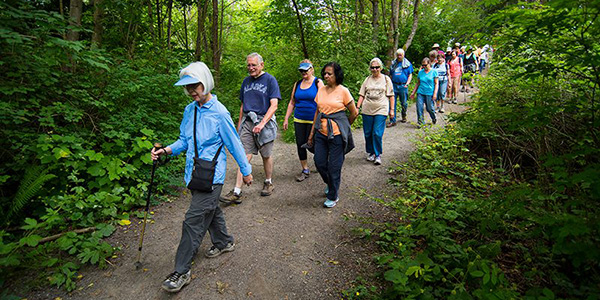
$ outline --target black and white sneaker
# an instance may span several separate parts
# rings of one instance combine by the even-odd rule
[[[213,258],[218,256],[224,252],[230,252],[235,250],[235,244],[233,243],[229,243],[222,249],[218,249],[217,247],[213,245],[210,249],[205,252],[205,256],[208,258]]]
[[[169,292],[176,292],[180,291],[183,287],[191,281],[191,271],[189,271],[184,274],[179,274],[181,273],[175,272],[171,273],[165,280],[162,285],[163,289]]]

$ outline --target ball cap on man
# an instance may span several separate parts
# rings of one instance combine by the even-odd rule
[[[299,68],[298,66],[298,70],[302,71],[306,71],[310,69],[312,67],[313,67],[311,63],[300,63]]]
[[[440,45],[437,43],[435,43],[432,47],[432,49],[440,48]]]

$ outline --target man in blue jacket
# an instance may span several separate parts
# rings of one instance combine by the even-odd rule
[[[405,58],[405,51],[400,47],[396,52],[396,58],[393,62],[390,71],[395,96],[394,107],[389,109],[393,109],[394,116],[390,119],[390,123],[388,123],[387,127],[396,126],[396,107],[399,100],[401,102],[402,110],[402,117],[401,122],[404,123],[407,121],[406,116],[407,113],[408,87],[412,79],[413,67],[410,61]]]
[[[192,199],[189,208],[185,215],[182,227],[182,234],[175,258],[175,270],[163,281],[162,288],[169,292],[177,292],[191,281],[191,264],[206,232],[209,232],[213,246],[205,252],[205,256],[211,258],[234,250],[235,244],[232,236],[228,234],[223,213],[218,204],[225,176],[227,155],[224,151],[220,151],[222,146],[226,147],[238,164],[243,175],[243,182],[248,185],[252,184],[251,166],[247,159],[239,137],[228,110],[217,100],[217,96],[210,93],[214,86],[214,81],[211,72],[203,62],[195,62],[180,71],[180,79],[175,85],[184,87],[184,92],[195,100],[186,106],[180,128],[180,134],[179,139],[169,146],[159,149],[152,149],[151,154],[152,159],[156,160],[161,155],[177,155],[186,150],[185,182],[187,186],[191,180],[196,150],[200,159],[211,161],[217,156],[217,162],[213,181],[212,192],[205,192],[191,189]]]

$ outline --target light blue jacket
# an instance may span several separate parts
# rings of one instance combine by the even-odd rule
[[[220,146],[224,144],[240,167],[241,173],[245,176],[251,174],[252,170],[229,112],[217,99],[216,95],[213,94],[211,100],[200,107],[195,100],[186,106],[180,128],[180,134],[179,139],[169,146],[172,150],[172,156],[178,155],[186,149],[185,183],[188,184],[191,179],[195,153],[194,148],[193,130],[194,108],[198,109],[196,124],[196,136],[199,158],[206,160],[212,160]],[[227,156],[223,148],[216,162],[217,164],[213,184],[223,184],[225,177]]]

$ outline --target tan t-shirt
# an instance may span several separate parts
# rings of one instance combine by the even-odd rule
[[[352,101],[354,101],[352,96],[347,88],[339,84],[333,91],[328,91],[327,86],[323,86],[319,89],[315,98],[315,102],[317,103],[317,107],[318,111],[324,114],[330,114],[345,110],[346,106]],[[326,135],[328,134],[327,127],[327,119],[323,118],[321,120],[321,129],[319,130],[322,134]],[[340,133],[339,128],[336,123],[332,120],[332,126],[334,135],[339,135]]]
[[[390,78],[386,75],[382,74],[376,79],[371,76],[368,76],[363,83],[358,94],[364,97],[362,105],[362,113],[366,115],[388,115],[389,111],[389,97],[394,95],[393,90],[393,85]]]

